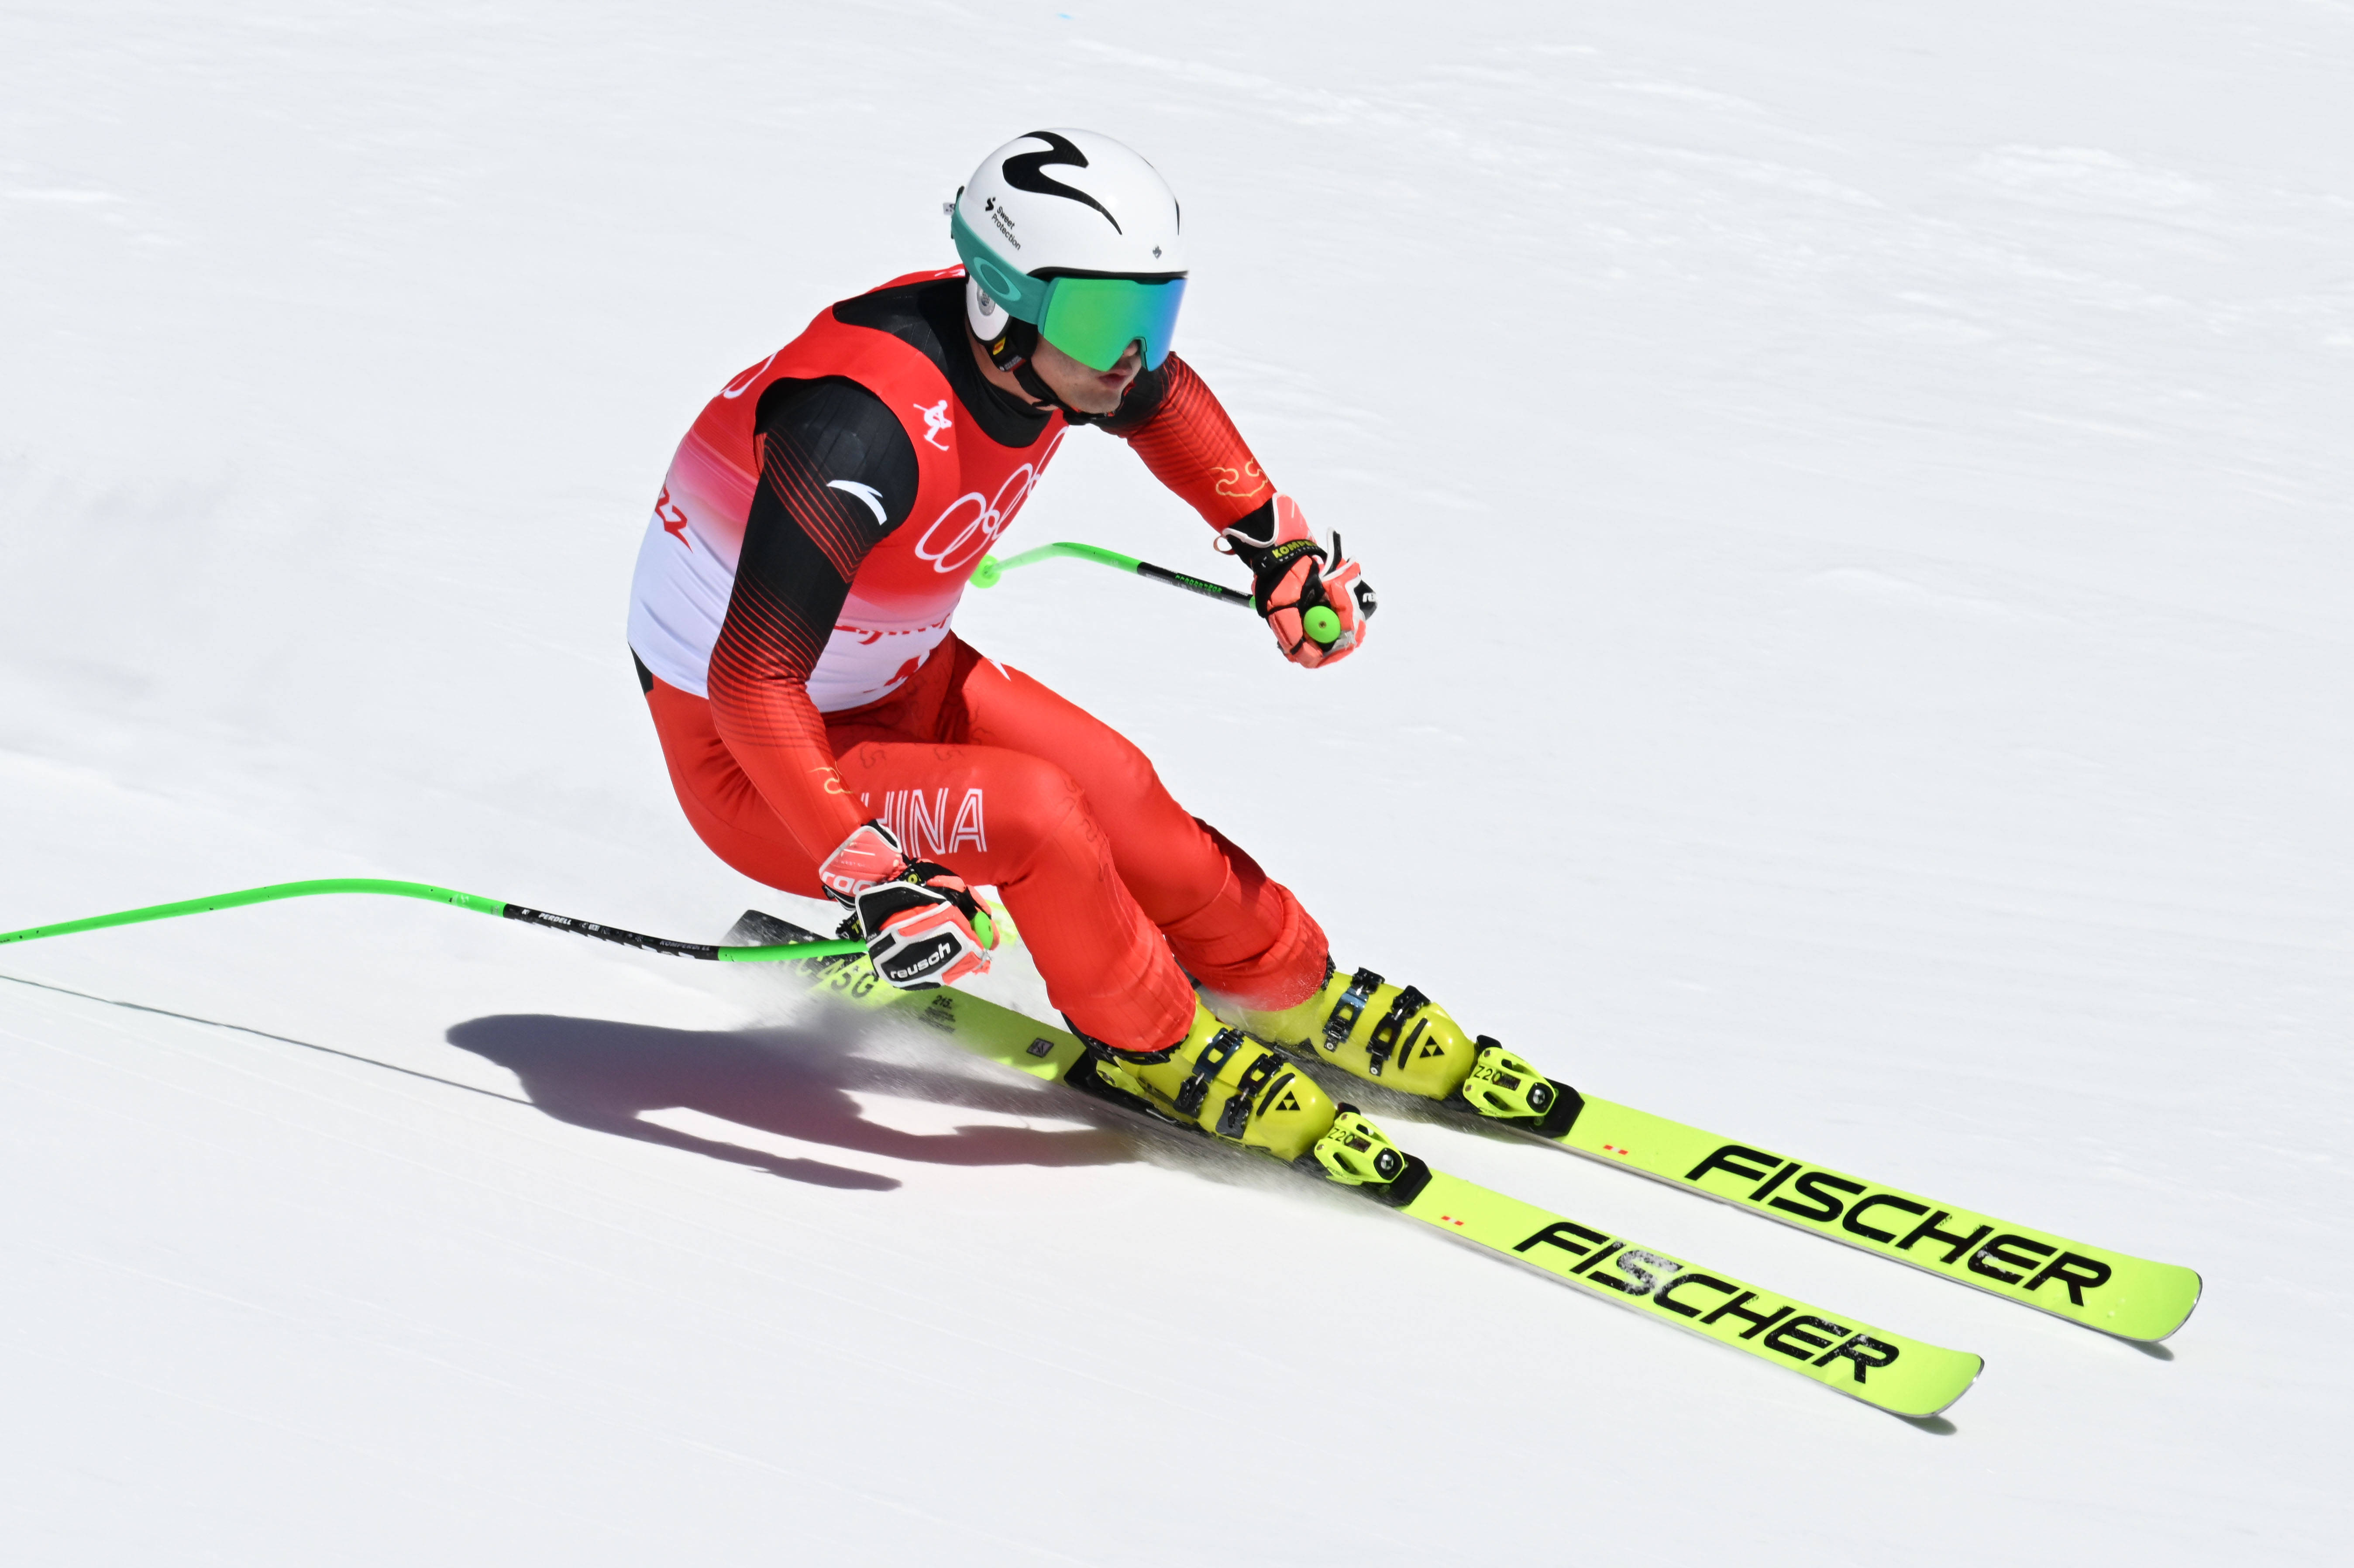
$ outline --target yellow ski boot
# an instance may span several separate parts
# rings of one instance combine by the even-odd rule
[[[1320,991],[1294,1007],[1271,1012],[1219,1001],[1219,1015],[1299,1058],[1329,1062],[1354,1076],[1553,1138],[1566,1131],[1584,1102],[1570,1087],[1547,1078],[1490,1036],[1469,1037],[1447,1012],[1413,986],[1394,986],[1369,969],[1344,974],[1332,968]]]
[[[1172,1120],[1295,1165],[1398,1206],[1410,1202],[1428,1179],[1427,1166],[1400,1149],[1352,1107],[1335,1104],[1318,1085],[1278,1051],[1220,1020],[1198,1001],[1193,1027],[1177,1045],[1149,1054],[1118,1050],[1081,1035],[1089,1047],[1091,1075],[1083,1082],[1076,1069],[1066,1081],[1093,1093],[1127,1097]]]
[[[1301,1159],[1332,1126],[1337,1108],[1318,1085],[1293,1067],[1280,1054],[1221,1022],[1198,1001],[1193,1026],[1178,1044],[1154,1053],[1133,1053],[1097,1045],[1093,1052],[1097,1079],[1108,1086],[1144,1100],[1161,1114],[1224,1139],[1267,1153],[1288,1163]]]

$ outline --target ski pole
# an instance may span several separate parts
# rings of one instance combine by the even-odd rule
[[[278,884],[0,934],[2,945],[293,898],[334,894],[373,895],[419,899],[657,952],[696,959],[737,962],[793,960],[865,953],[865,943],[854,940],[822,940],[783,945],[734,947],[684,942],[649,936],[422,883],[367,878],[334,878]]]
[[[984,588],[995,586],[1005,571],[1054,557],[1070,557],[1090,561],[1179,588],[1220,601],[1254,609],[1250,594],[1202,579],[1105,548],[1074,542],[1062,542],[1041,546],[1002,559],[991,556],[985,556],[971,577],[972,585]]]
[[[1257,610],[1252,595],[1101,547],[1073,542],[1060,542],[1034,547],[1001,560],[993,556],[984,556],[970,581],[982,588],[995,587],[1006,570],[1057,556],[1084,559],[1178,588],[1222,602]],[[1308,610],[1303,618],[1303,630],[1319,643],[1330,645],[1341,633],[1340,618],[1327,606],[1319,605]]]

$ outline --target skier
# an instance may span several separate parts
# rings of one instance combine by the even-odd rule
[[[1336,536],[1311,534],[1295,500],[1277,491],[1202,378],[1169,347],[1187,278],[1177,200],[1146,160],[1108,136],[1063,129],[1034,132],[992,152],[949,207],[960,266],[907,275],[825,310],[793,341],[729,382],[701,414],[674,455],[636,562],[628,635],[673,787],[693,827],[719,858],[755,881],[852,907],[880,977],[903,988],[950,984],[987,970],[996,934],[971,888],[993,885],[1025,934],[1052,1000],[1095,1054],[1104,1079],[1221,1137],[1295,1161],[1333,1129],[1336,1106],[1272,1045],[1428,1098],[1455,1098],[1499,1118],[1542,1122],[1549,1089],[1490,1042],[1474,1042],[1418,990],[1335,967],[1314,918],[1246,853],[1176,803],[1136,746],[1027,675],[983,656],[949,630],[965,582],[1015,515],[1072,426],[1094,424],[1124,440],[1253,574],[1255,602],[1285,659],[1319,670],[1362,649],[1375,598]]]

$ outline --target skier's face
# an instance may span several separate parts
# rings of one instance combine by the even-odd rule
[[[1133,342],[1108,372],[1098,372],[1041,339],[1033,358],[1039,375],[1065,404],[1084,413],[1102,415],[1115,411],[1142,366],[1142,345]]]

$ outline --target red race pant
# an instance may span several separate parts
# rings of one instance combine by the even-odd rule
[[[1188,971],[1208,989],[1265,1009],[1296,1005],[1321,984],[1327,960],[1326,937],[1289,891],[1269,878],[1248,855],[1174,802],[1143,753],[1115,731],[1023,673],[984,659],[952,634],[903,688],[881,702],[826,718],[843,786],[897,832],[910,855],[942,862],[971,884],[995,885],[1030,947],[1054,1004],[1087,1033],[1122,1049],[1156,1050],[1180,1040],[1191,1027],[1194,1006]],[[716,735],[707,703],[656,680],[647,696],[674,789],[696,833],[725,863],[755,880],[803,896],[822,897],[814,866]]]

